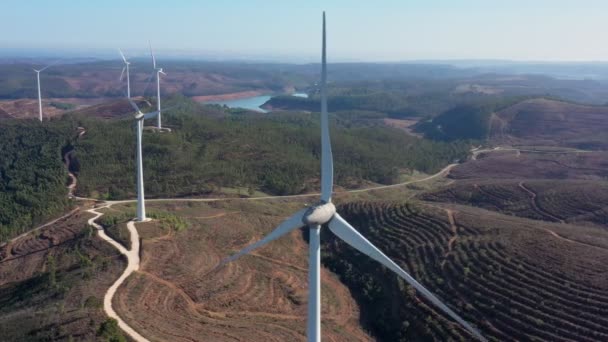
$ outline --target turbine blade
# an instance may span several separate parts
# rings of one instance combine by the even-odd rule
[[[121,50],[122,49],[118,49],[119,52],[125,64],[129,63],[128,62],[123,53]]]
[[[126,68],[127,67],[123,67],[121,73],[119,80],[120,81],[124,80],[123,79]]]
[[[154,111],[156,112],[145,113],[143,117],[144,120],[156,117],[159,113],[158,111]]]
[[[153,68],[156,69],[156,61],[152,48],[150,40],[149,43],[150,53],[152,58],[153,64]]]
[[[60,59],[56,60],[42,68],[43,69],[38,70],[38,72],[41,72],[50,67],[60,62],[63,59]]]
[[[364,237],[346,221],[340,215],[336,213],[334,217],[329,224],[329,228],[335,235],[360,252],[368,256],[377,261],[401,277],[412,286],[423,296],[461,325],[474,336],[481,341],[486,341],[479,331],[472,326],[453,311],[394,262],[383,253]]]
[[[142,94],[145,95],[146,92],[149,85],[154,77],[156,70],[153,70],[151,74],[150,75],[147,80]]]
[[[306,208],[299,211],[295,214],[286,220],[281,223],[278,227],[269,234],[262,239],[257,242],[253,244],[248,246],[239,252],[229,257],[222,261],[218,267],[233,261],[246,254],[294,230],[304,226],[303,219],[304,215],[308,209]]]
[[[326,58],[326,34],[325,11],[323,13],[322,53],[321,87],[321,143],[322,147],[321,162],[321,199],[326,202],[330,202],[333,189],[333,161],[329,131],[328,115],[327,110],[327,92],[326,81],[327,77]]]
[[[128,100],[131,105],[137,113],[141,113],[140,109],[139,108],[135,102],[130,98],[128,98]]]

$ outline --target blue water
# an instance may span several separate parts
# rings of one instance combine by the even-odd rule
[[[216,101],[208,102],[210,104],[214,104],[225,105],[231,108],[241,108],[255,111],[265,113],[267,113],[267,111],[259,107],[270,99],[272,97],[269,95],[260,95],[262,96],[257,96],[239,99],[233,100],[220,101]],[[308,97],[307,93],[293,93],[292,96],[303,97]]]

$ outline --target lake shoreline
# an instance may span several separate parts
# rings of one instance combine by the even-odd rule
[[[202,104],[214,104],[223,106],[227,106],[230,108],[240,108],[257,112],[266,113],[270,111],[265,106],[273,96],[284,95],[268,92],[263,92],[252,91],[248,92],[243,92],[224,95],[235,95],[228,99],[218,100],[208,100],[208,96]],[[291,96],[307,97],[307,93],[299,93],[295,92],[290,94]],[[236,95],[242,95],[246,93],[249,95],[256,94],[252,96],[241,97]],[[202,97],[198,97],[199,100]]]
[[[228,93],[212,95],[205,95],[193,96],[191,97],[194,101],[202,103],[206,103],[216,101],[225,101],[236,100],[253,97],[265,95],[272,93],[272,91],[270,90],[259,91],[255,90],[245,91],[233,93]]]

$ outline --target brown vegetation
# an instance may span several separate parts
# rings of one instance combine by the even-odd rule
[[[543,153],[527,152],[522,150],[519,154],[505,151],[498,153],[493,152],[479,157],[475,160],[460,165],[451,170],[449,177],[453,179],[573,179],[600,180],[608,178],[608,152],[570,153],[547,152]]]
[[[607,261],[608,235],[604,230],[522,219],[467,207],[452,208],[454,224],[458,227],[458,238],[450,246],[453,236],[449,216],[443,211],[429,206],[381,202],[377,203],[353,203],[340,207],[343,215],[374,243],[463,316],[481,329],[485,336],[493,340],[507,340],[598,341],[608,339],[608,313],[605,309],[608,299]],[[327,245],[332,255],[327,262],[343,271],[345,263],[353,265],[348,273],[338,272],[365,308],[364,323],[380,335],[382,340],[413,339],[447,340],[469,338],[460,328],[440,315],[430,306],[412,296],[410,288],[402,286],[395,276],[362,257],[337,240],[332,238]],[[371,303],[365,302],[365,293],[378,293]],[[596,243],[597,247],[588,246],[590,242]],[[369,283],[356,279],[368,279]]]
[[[114,302],[115,309],[128,324],[151,340],[191,341],[304,341],[307,304],[307,246],[303,240],[301,231],[296,231],[234,262],[216,269],[220,260],[258,239],[275,227],[296,204],[253,202],[218,202],[207,204],[176,204],[160,207],[190,221],[190,227],[178,232],[162,226],[162,221],[138,224],[138,229],[143,239],[142,265],[139,272],[132,276],[118,292]],[[358,308],[345,287],[328,270],[323,270],[323,321],[324,341],[366,341],[370,339],[358,326]],[[280,208],[287,205],[285,213]]]
[[[553,100],[539,98],[521,102],[497,113],[492,118],[490,136],[500,144],[526,144],[560,146],[595,149],[608,147],[608,107],[580,105]]]
[[[510,215],[548,221],[599,225],[608,228],[608,184],[595,181],[500,181],[492,180],[479,182],[461,182],[421,196],[422,199],[434,201],[476,206]]]
[[[2,340],[11,341],[98,341],[97,330],[106,317],[102,309],[103,294],[124,267],[124,262],[110,245],[94,237],[94,233],[86,224],[88,215],[80,211],[65,219],[60,220],[49,226],[11,242],[0,248],[0,331],[2,331]]]

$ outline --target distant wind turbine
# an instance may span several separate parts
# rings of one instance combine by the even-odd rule
[[[123,53],[119,48],[118,50],[123,60],[125,65],[122,70],[120,78],[120,81],[122,81],[124,75],[126,70],[127,88],[127,98],[131,99],[130,84],[130,80],[129,67],[130,63],[125,57]]]
[[[158,111],[149,113],[142,113],[136,103],[130,98],[127,99],[136,112],[135,115],[137,135],[136,159],[137,167],[137,221],[145,221],[146,219],[145,203],[144,188],[143,171],[142,148],[142,137],[144,125],[144,120],[156,117],[159,113]]]
[[[42,123],[43,119],[41,93],[40,73],[56,63],[57,62],[54,62],[38,70],[37,69],[33,69],[34,72],[36,72],[37,80],[38,102],[39,106],[39,119]]]
[[[259,241],[245,248],[222,262],[220,266],[232,261],[296,229],[306,226],[309,230],[309,285],[307,335],[309,342],[321,342],[321,302],[320,261],[320,232],[322,224],[328,224],[330,230],[339,238],[360,252],[379,262],[402,278],[416,289],[419,294],[426,298],[482,342],[487,340],[473,327],[447,306],[371,243],[337,213],[334,205],[331,201],[333,189],[333,162],[330,142],[327,106],[327,91],[326,42],[325,13],[323,13],[322,63],[321,78],[321,140],[322,144],[321,167],[321,199],[317,204],[301,210],[279,225],[276,229]]]
[[[157,68],[157,66],[155,56],[152,49],[151,43],[149,43],[150,47],[150,53],[152,58],[153,66],[154,69],[156,73],[157,89],[157,110],[158,114],[157,119],[157,127],[160,131],[162,129],[161,114],[161,106],[160,83],[160,75],[166,75],[166,74],[163,70],[163,68]]]

